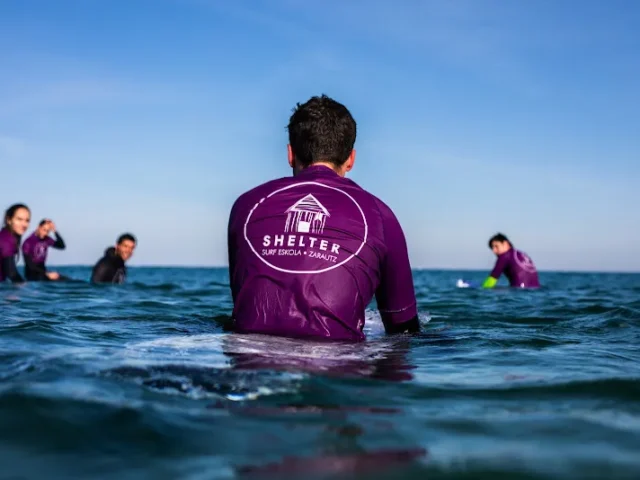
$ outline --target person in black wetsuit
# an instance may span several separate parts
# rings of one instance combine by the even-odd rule
[[[135,237],[129,233],[125,233],[118,238],[116,246],[107,248],[104,255],[96,264],[93,268],[91,279],[91,283],[114,283],[121,284],[125,282],[126,276],[126,268],[125,263],[133,254],[137,242]]]
[[[31,217],[31,213],[28,207],[23,204],[14,204],[5,212],[3,226],[0,232],[0,282],[4,282],[7,279],[14,283],[24,283],[24,280],[18,272],[16,265],[19,254],[20,241],[22,236],[28,229]]]
[[[23,242],[22,251],[25,262],[25,278],[29,281],[44,281],[67,280],[67,278],[60,275],[59,273],[47,270],[45,265],[47,257],[47,251],[49,247],[63,251],[66,247],[65,242],[56,230],[55,224],[50,219],[44,219],[40,223],[35,232]],[[48,235],[52,232],[55,234],[55,240]]]

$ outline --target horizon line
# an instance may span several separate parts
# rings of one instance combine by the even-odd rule
[[[143,264],[139,265],[130,265],[126,268],[147,269],[155,268],[194,269],[229,269],[228,265],[208,265],[204,264],[200,265],[162,264]],[[640,274],[640,270],[605,270],[583,269],[538,269],[538,273],[579,273],[610,274]],[[489,272],[491,269],[479,268],[447,267],[412,267],[411,271],[449,271],[454,272],[458,271],[473,272]],[[79,267],[92,268],[94,264],[49,264],[48,267],[63,268],[69,267],[70,268]]]

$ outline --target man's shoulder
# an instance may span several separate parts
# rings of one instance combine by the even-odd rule
[[[270,180],[252,188],[239,195],[233,204],[232,211],[234,211],[240,208],[248,206],[253,206],[256,202],[272,193],[278,189],[286,186],[294,182],[294,177],[282,177]]]
[[[94,271],[99,267],[103,265],[104,264],[106,259],[105,256],[101,256],[103,257],[98,258],[98,260],[94,263],[93,268]]]
[[[27,245],[30,247],[35,247],[38,243],[43,243],[48,245],[48,240],[46,239],[42,239],[38,237],[34,234],[33,234],[27,238],[23,243],[23,245]]]
[[[527,269],[531,270],[535,270],[535,265],[532,259],[527,253],[522,250],[516,249],[514,247],[513,258],[519,265],[521,265]]]
[[[98,259],[94,265],[94,269],[98,267],[101,267],[105,265],[111,265],[112,261],[111,263],[109,256],[105,253],[100,257]]]
[[[332,179],[333,181],[326,184],[344,192],[351,194],[362,208],[368,207],[369,209],[373,209],[385,216],[389,214],[393,215],[391,208],[377,196],[366,189],[353,180],[345,177],[338,179]]]
[[[260,202],[279,191],[293,185],[307,182],[316,183],[320,183],[324,185],[346,193],[353,197],[354,201],[365,211],[373,211],[377,213],[386,221],[398,221],[392,209],[381,199],[352,180],[347,178],[339,178],[321,179],[317,178],[309,179],[304,179],[292,176],[287,176],[274,179],[263,183],[246,191],[237,197],[232,207],[231,212],[232,217],[238,214],[245,214],[253,208]]]
[[[31,247],[35,241],[35,237],[34,235],[30,235],[22,244],[22,247],[23,249]]]
[[[397,222],[397,218],[394,212],[390,206],[378,196],[363,188],[353,182],[360,191],[363,198],[367,198],[369,205],[379,213],[383,221],[388,221]]]

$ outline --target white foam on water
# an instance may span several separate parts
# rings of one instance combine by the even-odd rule
[[[187,349],[214,349],[218,350],[222,345],[222,341],[228,334],[217,333],[219,334],[180,335],[168,336],[160,337],[156,339],[128,344],[126,348],[135,349],[150,349],[162,347],[167,348],[173,348],[182,350]]]
[[[164,336],[150,340],[131,343],[126,344],[124,349],[118,353],[119,361],[130,366],[147,366],[157,364],[179,362],[213,368],[229,368],[228,360],[223,351],[223,339],[227,334],[218,333],[217,334],[183,335]]]
[[[375,311],[366,311],[365,332],[367,340],[363,342],[332,342],[254,334],[216,333],[209,334],[164,336],[150,340],[127,344],[119,359],[124,365],[144,367],[177,362],[200,367],[224,369],[232,368],[270,370],[297,370],[319,372],[328,371],[337,372],[344,368],[364,374],[374,367],[375,362],[383,359],[394,352],[397,341],[405,341],[402,337],[386,335],[379,313]],[[256,392],[259,396],[267,392]]]

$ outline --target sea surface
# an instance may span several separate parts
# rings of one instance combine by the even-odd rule
[[[126,286],[93,286],[88,284],[89,268],[58,268],[80,282],[0,286],[0,479],[216,479],[220,478],[505,479],[640,479],[640,275],[541,273],[544,288],[536,291],[456,288],[457,279],[482,281],[484,272],[415,271],[415,282],[424,332],[417,336],[386,336],[373,304],[367,315],[367,341],[360,344],[314,342],[227,333],[224,327],[232,308],[226,269],[131,268]]]

